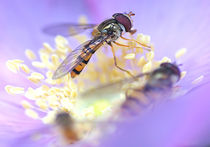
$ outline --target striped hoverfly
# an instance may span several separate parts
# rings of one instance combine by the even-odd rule
[[[89,61],[92,55],[102,46],[106,43],[111,47],[115,66],[120,70],[126,72],[131,76],[133,76],[129,71],[118,66],[115,54],[115,51],[112,45],[112,43],[113,43],[119,46],[126,47],[130,47],[127,45],[121,44],[115,41],[119,38],[130,41],[134,41],[142,47],[134,47],[137,48],[143,48],[149,51],[151,47],[149,45],[145,45],[133,39],[128,39],[122,36],[122,33],[128,32],[132,34],[136,32],[137,31],[132,29],[132,23],[131,16],[134,16],[135,14],[131,12],[127,13],[115,13],[111,18],[104,21],[98,25],[90,24],[81,24],[83,25],[67,23],[65,24],[59,24],[46,27],[44,30],[45,33],[53,35],[57,35],[59,34],[65,36],[70,36],[75,35],[84,31],[85,30],[93,28],[93,39],[89,40],[85,42],[79,46],[68,55],[56,70],[53,75],[52,79],[57,79],[62,77],[69,73],[70,73],[71,77],[73,78],[80,74]]]
[[[179,81],[181,76],[181,72],[179,68],[176,64],[166,62],[161,64],[160,65],[157,69],[147,73],[143,73],[138,75],[133,78],[126,79],[113,83],[102,86],[94,89],[88,90],[80,95],[81,99],[98,97],[99,96],[103,98],[106,98],[110,96],[114,96],[119,99],[122,93],[125,97],[125,100],[120,104],[120,108],[118,109],[117,107],[117,111],[120,116],[136,116],[142,112],[142,111],[152,107],[154,105],[165,100],[172,95],[174,85]],[[146,79],[145,82],[140,81],[142,77],[143,79],[145,75]]]

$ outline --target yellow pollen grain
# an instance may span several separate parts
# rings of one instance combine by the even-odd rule
[[[171,61],[171,59],[167,57],[163,57],[161,61],[160,60],[161,63],[168,62],[170,63]]]
[[[55,53],[59,56],[61,56],[65,55],[66,58],[66,54],[71,51],[71,48],[67,47],[64,47],[58,46],[56,52],[58,53]]]
[[[59,35],[55,37],[55,41],[56,45],[64,46],[69,44],[68,43],[67,39]]]
[[[144,43],[147,44],[149,44],[151,39],[152,38],[148,35],[145,35],[144,39]]]
[[[54,51],[51,46],[47,43],[43,43],[44,48],[46,52],[51,53]]]
[[[31,100],[34,100],[35,98],[35,90],[33,88],[29,87],[26,91],[25,93],[25,97]]]
[[[41,62],[45,64],[46,65],[50,64],[49,63],[49,54],[40,52],[40,56]]]
[[[37,106],[39,106],[41,109],[45,110],[49,107],[48,106],[45,101],[41,100],[42,99],[37,99],[39,100],[35,100],[37,101],[35,102]]]
[[[33,107],[28,101],[24,100],[22,102],[21,100],[21,105],[26,109],[31,109]]]
[[[134,59],[135,58],[135,54],[133,53],[131,53],[126,55],[125,54],[124,59]]]
[[[17,59],[13,59],[15,60],[8,60],[6,63],[7,68],[14,73],[17,73],[19,70],[19,66],[22,65],[20,64],[24,62],[24,61]]]
[[[50,89],[47,85],[42,85],[41,88],[42,90],[47,91]]]
[[[187,72],[186,71],[182,71],[181,74],[181,79],[182,79],[186,76]]]
[[[45,68],[45,65],[41,62],[37,61],[33,61],[35,62],[32,62],[32,64],[34,67],[41,68]]]
[[[24,62],[24,61],[19,59],[16,59],[12,60],[8,60],[16,64],[19,64]]]
[[[16,87],[14,86],[9,85],[5,86],[5,89],[8,94],[23,94],[24,92],[24,88],[22,87]]]
[[[142,42],[144,41],[144,36],[141,32],[140,34],[137,34],[137,41]]]
[[[30,70],[27,65],[23,64],[21,64],[20,67],[22,70],[23,71],[28,74],[30,73]]]
[[[139,60],[137,64],[140,68],[141,67],[145,65],[147,63],[144,57],[142,56]]]
[[[16,73],[19,71],[19,67],[15,64],[9,61],[7,61],[6,64],[7,67],[11,72]]]
[[[25,49],[25,54],[27,58],[31,60],[35,60],[36,58],[36,56],[32,50],[27,49],[26,51]]]
[[[152,68],[152,62],[150,61],[144,65],[142,71],[143,73],[148,72],[150,72]]]
[[[154,57],[154,53],[155,52],[151,51],[147,53],[146,52],[146,57],[148,61],[152,61]]]
[[[31,109],[26,109],[25,112],[26,115],[34,119],[38,119],[39,118],[38,113]]]
[[[74,98],[77,96],[77,92],[74,90],[72,90],[71,93],[71,97]]]
[[[175,58],[177,59],[183,56],[187,51],[187,49],[185,48],[183,48],[179,50],[175,53]]]
[[[54,65],[58,65],[59,63],[59,57],[55,54],[54,53],[51,57],[52,62]]]
[[[56,114],[57,114],[56,111],[49,111],[46,116],[41,119],[44,124],[50,124],[54,122]]]
[[[36,83],[41,82],[39,81],[44,79],[44,76],[40,73],[36,72],[32,72],[34,73],[30,73],[32,74],[27,78],[34,83]]]
[[[200,76],[194,80],[193,79],[192,84],[198,84],[199,83],[203,80],[204,76],[202,75]]]
[[[32,72],[31,75],[32,77],[36,77],[36,78],[41,80],[45,78],[44,77],[41,73],[36,72]]]
[[[142,34],[143,33],[141,33],[137,35],[137,41],[138,41],[143,44],[149,44],[150,42],[150,36]]]

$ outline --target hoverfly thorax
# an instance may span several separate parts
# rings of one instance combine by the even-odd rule
[[[125,30],[123,26],[120,24],[118,24],[116,20],[112,18],[112,19],[105,20],[105,21],[101,23],[98,27],[99,32],[101,32],[101,34],[99,35],[104,36],[110,36],[108,40],[107,41],[107,42],[111,42],[116,40],[121,36],[123,31]]]
[[[169,63],[162,63],[158,69],[154,70],[151,74],[146,87],[147,87],[147,90],[156,88],[159,89],[164,89],[171,88],[180,78],[180,71],[176,64]]]
[[[176,64],[170,63],[162,63],[160,66],[160,67],[165,69],[165,71],[168,75],[170,79],[173,83],[173,84],[178,81],[179,81],[179,80],[181,76],[181,72],[179,68]]]

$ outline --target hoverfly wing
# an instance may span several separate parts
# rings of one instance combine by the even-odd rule
[[[120,94],[125,93],[126,87],[124,90],[123,87],[127,85],[125,84],[130,84],[136,81],[139,82],[138,79],[149,74],[150,73],[143,73],[139,74],[134,77],[121,80],[117,81],[118,82],[110,83],[105,85],[99,86],[99,87],[88,90],[82,93],[81,92],[80,98],[88,99],[88,98],[92,99],[96,98],[97,100],[100,96],[102,98],[106,97],[104,98],[115,97],[119,97]]]
[[[43,32],[49,35],[55,36],[57,35],[61,35],[65,37],[72,36],[76,35],[83,32],[88,29],[92,29],[97,25],[95,24],[82,24],[66,23],[62,23],[58,24],[54,24],[47,26],[44,28],[43,27]]]
[[[79,46],[69,54],[59,66],[54,73],[52,79],[57,79],[62,77],[69,73],[79,62],[80,64],[80,60],[82,60],[77,58],[83,53],[83,48],[84,50],[85,46],[89,44],[92,40],[89,40],[85,42]]]
[[[109,36],[104,37],[98,36],[100,37],[95,37],[94,39],[87,41],[81,45],[79,46],[68,55],[56,70],[54,74],[53,75],[52,79],[56,79],[60,78],[64,76],[70,72],[78,65],[82,62],[82,60],[89,56],[91,54],[93,54],[93,50],[94,51],[100,47]],[[91,44],[91,48],[89,47]]]

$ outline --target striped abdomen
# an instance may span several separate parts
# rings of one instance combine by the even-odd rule
[[[127,114],[131,116],[137,115],[141,113],[142,111],[150,108],[154,105],[158,103],[160,103],[164,101],[169,95],[170,97],[170,88],[168,88],[165,90],[157,90],[151,89],[148,91],[145,90],[145,87],[142,88],[144,89],[134,89],[128,94],[126,94],[126,98],[125,102],[121,105],[122,114],[125,115]]]
[[[128,115],[129,116],[135,116],[139,114],[144,110],[148,108],[149,108],[152,103],[152,100],[145,95],[141,89],[135,89],[130,92],[130,93],[126,95],[126,99],[124,103],[121,106],[122,116]]]
[[[86,46],[85,47],[83,50],[81,55],[77,57],[79,58],[76,58],[80,61],[78,65],[74,67],[70,73],[72,78],[73,78],[80,74],[81,72],[87,64],[89,61],[91,57],[95,52],[96,50],[102,46],[103,45],[98,42],[93,42],[95,43],[89,44]]]

